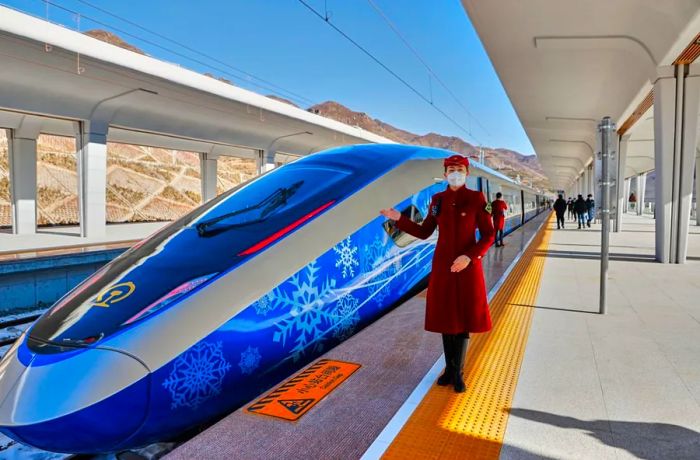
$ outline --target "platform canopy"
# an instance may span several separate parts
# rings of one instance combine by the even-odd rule
[[[624,175],[628,177],[654,169],[654,129],[651,91],[659,67],[673,65],[695,39],[700,29],[700,2],[691,0],[580,0],[572,1],[550,0],[461,0],[532,143],[546,174],[555,188],[568,189],[591,161],[596,147],[596,125],[603,116],[610,116],[623,134],[630,136]]]
[[[90,121],[92,130],[109,131],[109,141],[246,157],[258,150],[304,155],[335,146],[356,143],[392,142],[385,138],[218,80],[171,63],[115,46],[78,32],[0,5],[0,52],[3,64],[0,68],[0,127],[16,129],[30,117],[40,125],[39,130],[44,133],[73,136],[77,121]]]

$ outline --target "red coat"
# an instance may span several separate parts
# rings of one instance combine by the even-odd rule
[[[493,223],[495,230],[503,230],[505,223],[505,212],[508,208],[508,207],[505,201],[501,199],[495,199],[491,205],[492,209]]]
[[[485,332],[491,330],[491,323],[481,259],[493,242],[495,233],[483,194],[463,187],[455,191],[448,189],[433,196],[428,215],[420,226],[402,214],[397,224],[398,228],[418,238],[427,239],[438,226],[439,230],[438,239],[433,259],[428,289],[425,326],[425,330],[446,334],[455,334],[467,332]],[[453,273],[450,269],[455,259],[461,255],[467,255],[472,262],[460,272]],[[477,243],[475,233],[478,226],[480,239]]]

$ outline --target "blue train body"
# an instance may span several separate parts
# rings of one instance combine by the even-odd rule
[[[165,324],[182,308],[199,308],[203,317],[226,301],[225,295],[213,305],[206,297],[206,290],[249,268],[250,261],[276,245],[289,244],[288,237],[349,199],[355,192],[375,182],[406,160],[428,160],[435,164],[452,152],[411,147],[374,145],[336,149],[308,157],[275,170],[225,194],[180,219],[114,260],[58,301],[9,351],[0,366],[8,375],[0,376],[0,390],[5,401],[0,409],[0,430],[17,440],[47,450],[66,452],[95,452],[114,451],[167,439],[214,420],[242,405],[386,313],[404,296],[424,283],[429,273],[437,235],[423,241],[401,236],[379,216],[360,223],[346,236],[307,261],[283,280],[265,288],[249,303],[180,350],[169,354],[157,368],[144,356],[165,353],[157,347],[168,347],[173,334],[188,334],[187,328],[171,329]],[[445,183],[426,183],[394,206],[419,218],[426,215],[431,195],[444,189]],[[56,378],[63,375],[67,382],[56,384],[53,398],[64,401],[65,409],[22,408],[22,395],[39,406],[51,403],[52,396],[28,394],[46,387],[46,383],[29,384],[32,375]],[[110,379],[110,368],[135,376],[116,391],[101,379]],[[154,347],[135,353],[124,346],[130,339]],[[96,387],[94,401],[89,401],[90,384]],[[507,232],[521,224],[510,218]],[[161,320],[165,330],[157,330]]]

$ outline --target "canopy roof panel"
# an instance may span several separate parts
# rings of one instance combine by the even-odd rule
[[[604,116],[610,116],[620,126],[649,94],[659,66],[672,64],[700,31],[700,0],[617,0],[613,2],[598,0],[561,1],[557,0],[498,0],[494,1],[462,0],[463,4],[526,131],[545,171],[556,188],[566,188],[593,158],[597,122]],[[653,168],[653,142],[640,142],[644,139],[653,139],[653,124],[643,120],[652,115],[650,109],[630,131],[631,138],[641,140],[630,151],[627,174]]]

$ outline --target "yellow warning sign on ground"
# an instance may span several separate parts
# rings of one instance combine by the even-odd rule
[[[296,421],[362,366],[358,364],[332,360],[321,359],[294,376],[248,407],[247,411],[251,413],[267,415],[291,421]]]

